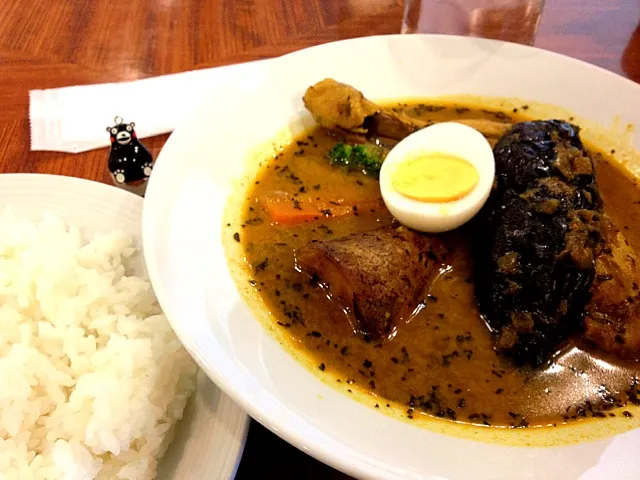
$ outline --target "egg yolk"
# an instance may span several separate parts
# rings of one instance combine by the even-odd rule
[[[475,167],[464,159],[446,154],[434,153],[428,153],[403,162],[398,165],[392,176],[393,187],[402,195],[422,202],[448,202],[457,200],[467,195],[474,188],[478,181],[479,175]]]

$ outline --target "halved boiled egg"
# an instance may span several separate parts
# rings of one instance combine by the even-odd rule
[[[469,126],[453,122],[446,122],[433,125],[413,133],[398,143],[387,155],[380,172],[380,186],[383,199],[391,214],[401,223],[412,229],[424,232],[438,233],[455,229],[468,221],[479,212],[490,194],[495,174],[495,162],[491,146],[482,134]]]

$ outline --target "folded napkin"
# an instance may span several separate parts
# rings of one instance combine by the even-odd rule
[[[265,63],[274,60],[263,60],[247,63],[199,70],[127,82],[80,86],[30,91],[30,112],[31,150],[46,150],[76,153],[109,146],[109,134],[104,130],[112,124],[116,115],[128,122],[134,122],[137,135],[141,138],[171,132],[198,104],[205,95],[240,81],[259,77]]]

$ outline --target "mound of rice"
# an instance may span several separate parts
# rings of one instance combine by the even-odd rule
[[[0,479],[147,479],[155,477],[158,458],[166,451],[175,424],[181,417],[188,398],[194,389],[196,367],[172,331],[158,304],[147,280],[126,274],[135,252],[130,238],[120,233],[96,235],[86,243],[76,227],[67,228],[61,218],[45,215],[38,224],[5,212],[0,218]]]

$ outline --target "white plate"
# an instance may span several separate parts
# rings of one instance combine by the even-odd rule
[[[122,231],[136,239],[141,247],[141,218],[143,202],[142,198],[111,186],[75,178],[51,175],[21,174],[0,174],[0,209],[9,205],[19,214],[38,221],[45,210],[57,214],[68,222],[77,226],[88,235],[116,229]],[[178,426],[175,439],[159,466],[158,479],[203,478],[230,479],[234,477],[242,452],[248,429],[249,418],[228,396],[223,393],[203,374],[199,371],[196,391],[188,403],[183,419]],[[140,262],[135,266],[137,274],[144,275],[144,263],[140,255]]]
[[[354,476],[372,478],[449,479],[640,479],[639,430],[593,442],[553,448],[526,448],[496,445],[441,435],[380,414],[327,386],[286,352],[254,317],[234,286],[222,248],[223,212],[227,198],[243,194],[235,179],[240,178],[252,153],[289,124],[309,123],[300,100],[307,86],[329,76],[356,86],[372,99],[467,94],[515,97],[562,106],[585,118],[609,125],[618,114],[623,122],[640,123],[640,86],[615,75],[570,58],[527,47],[479,39],[415,35],[365,38],[323,45],[260,64],[249,77],[204,100],[192,118],[173,133],[158,159],[147,192],[143,220],[143,234],[147,264],[155,290],[178,335],[208,375],[257,420],[305,452]]]

